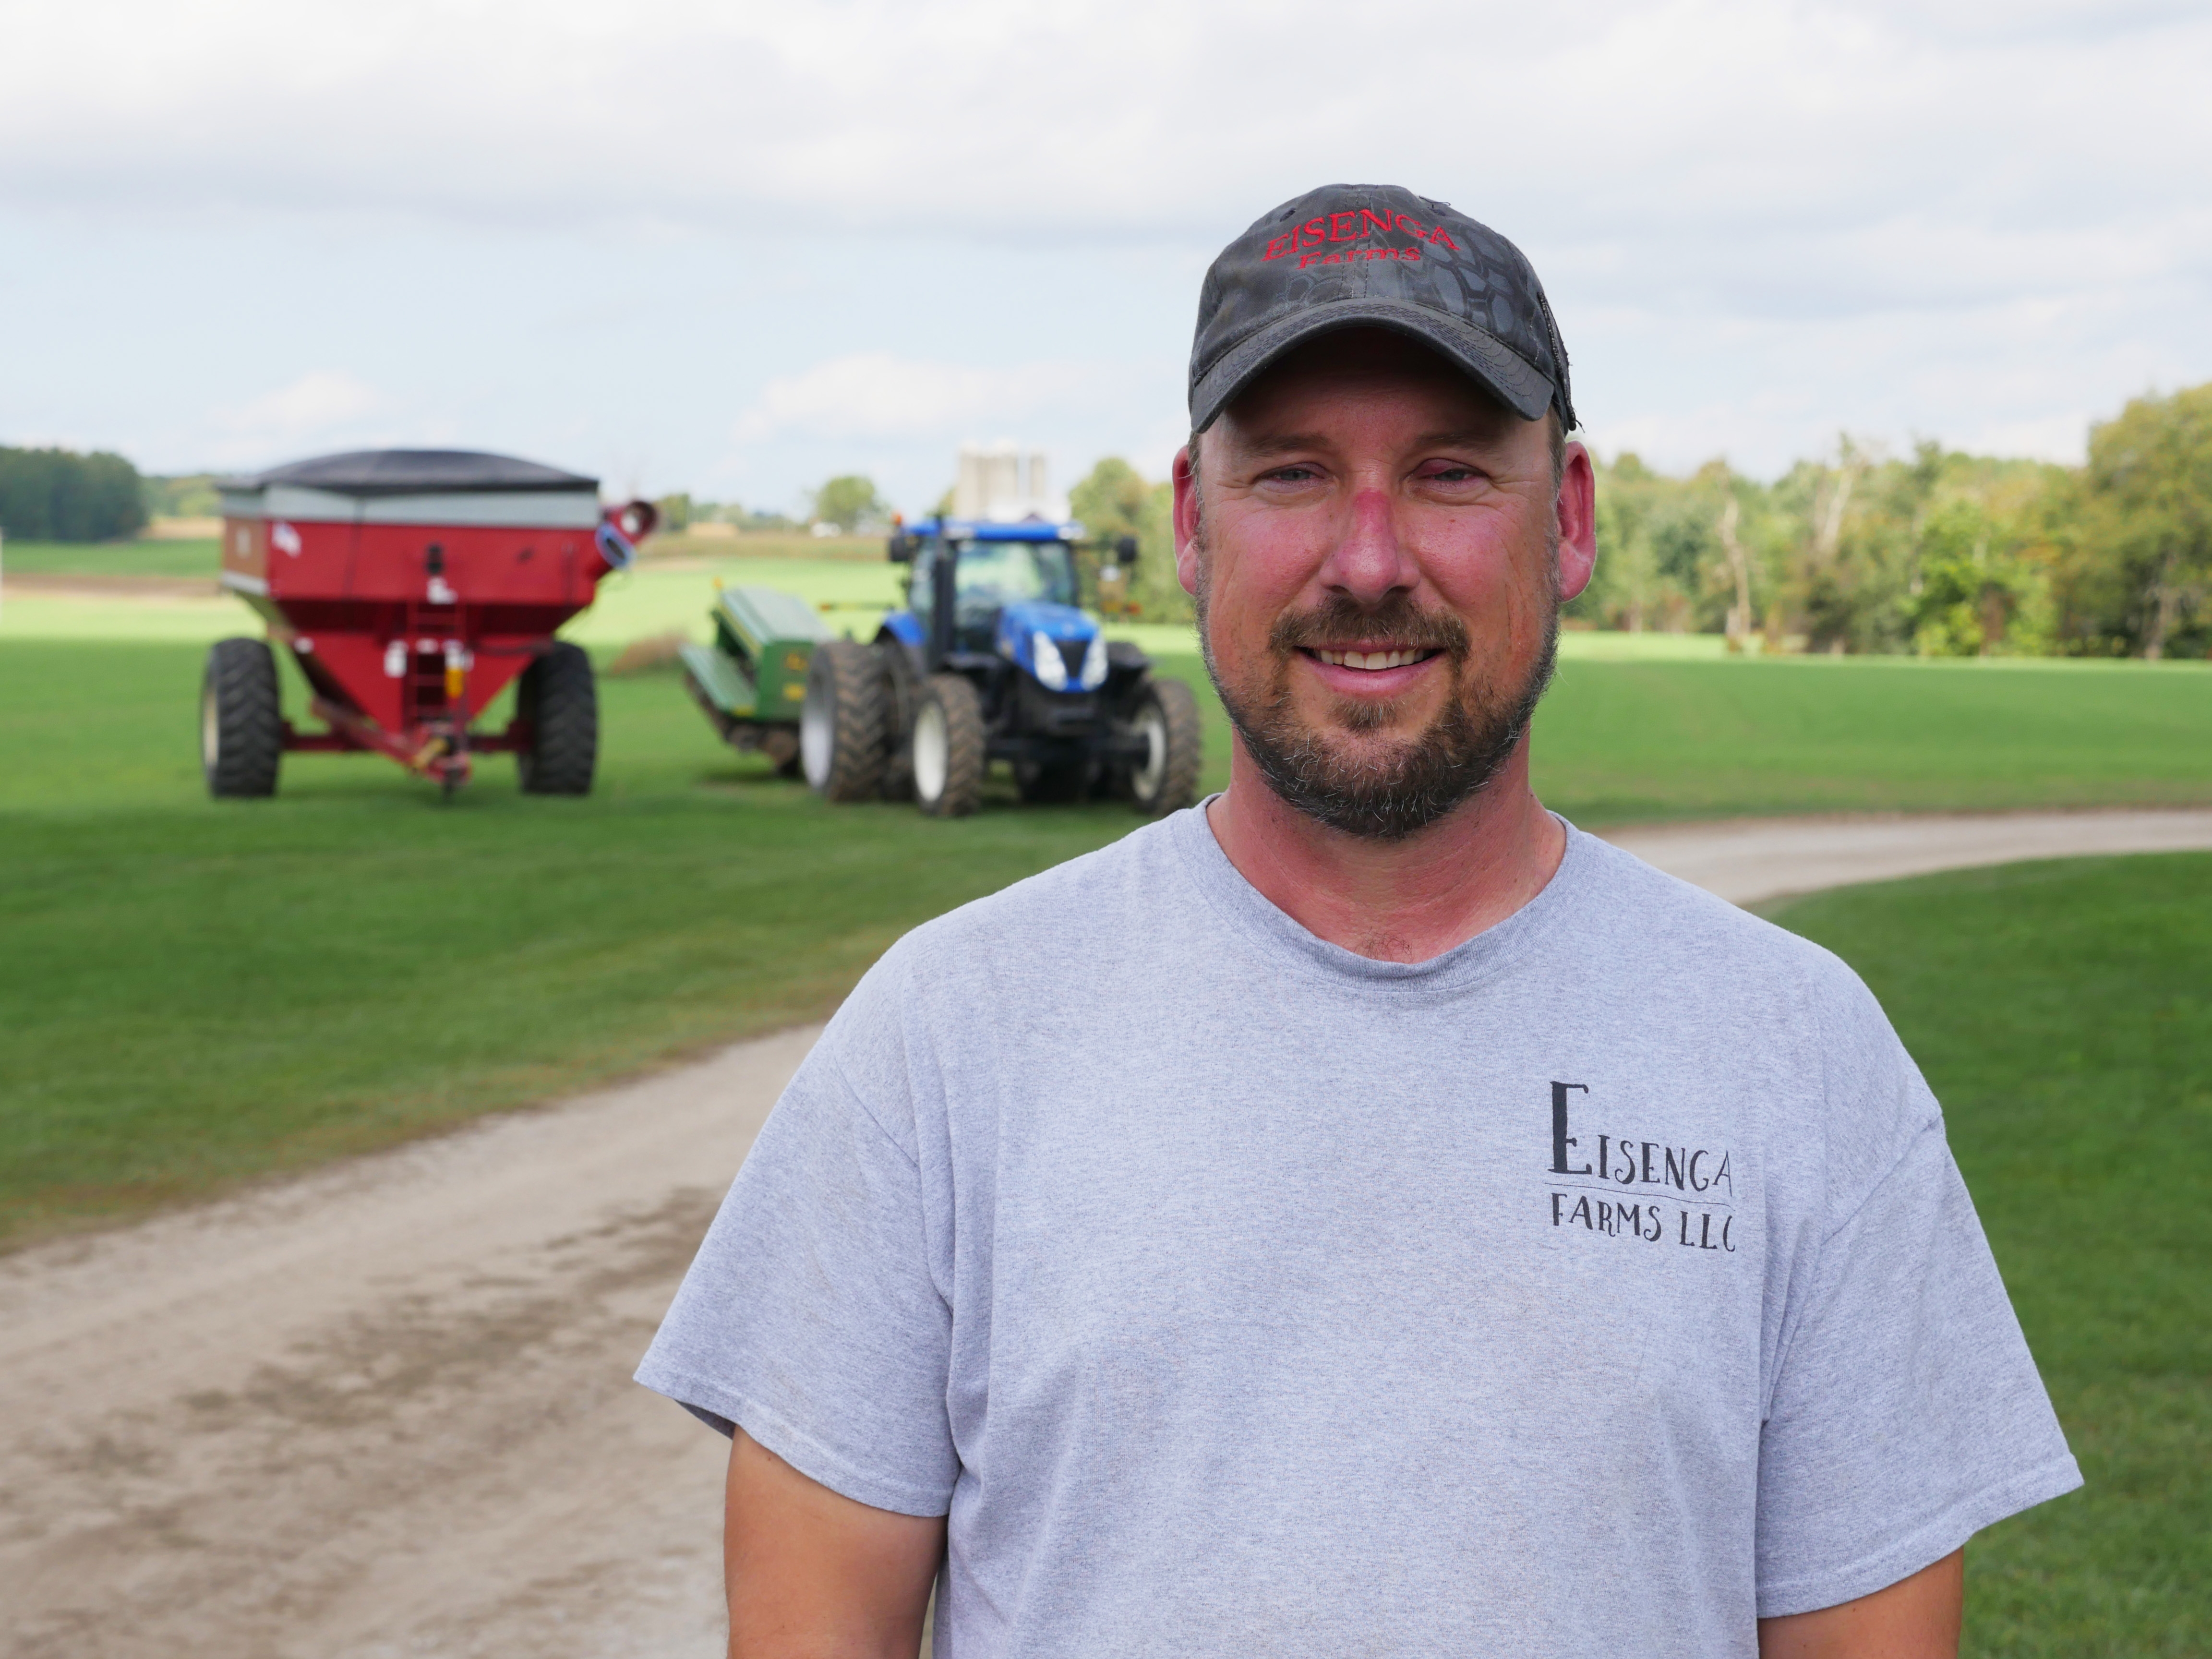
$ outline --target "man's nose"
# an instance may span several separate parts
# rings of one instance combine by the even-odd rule
[[[1346,532],[1320,574],[1325,585],[1363,605],[1378,605],[1393,591],[1417,586],[1419,574],[1398,537],[1390,497],[1382,489],[1364,489],[1352,496]]]

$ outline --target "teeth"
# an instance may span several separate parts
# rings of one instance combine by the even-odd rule
[[[1331,665],[1369,671],[1376,671],[1410,665],[1423,659],[1427,653],[1420,650],[1401,649],[1366,653],[1318,650],[1314,653],[1322,660]]]

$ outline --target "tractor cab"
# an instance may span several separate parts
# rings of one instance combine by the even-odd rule
[[[1006,526],[981,526],[985,535],[915,535],[908,593],[909,606],[925,621],[933,609],[936,565],[949,552],[954,560],[959,623],[955,631],[967,648],[990,649],[994,642],[993,614],[1009,604],[1037,603],[1072,608],[1079,602],[1072,545],[1065,537],[1079,526],[1051,526],[1052,539],[1006,536]]]

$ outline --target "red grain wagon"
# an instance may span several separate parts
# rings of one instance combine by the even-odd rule
[[[226,639],[211,647],[202,696],[202,751],[208,788],[217,797],[271,795],[283,750],[377,750],[451,791],[468,779],[476,753],[514,752],[523,791],[558,795],[589,793],[597,756],[597,696],[590,660],[580,647],[552,637],[559,625],[592,602],[600,577],[626,566],[655,520],[649,503],[603,509],[597,480],[509,457],[460,451],[384,450],[325,456],[222,482],[222,580],[265,618],[270,640]],[[274,646],[288,652],[311,691],[310,710],[328,729],[301,732],[282,716]],[[516,714],[501,731],[477,732],[471,725],[519,674]]]

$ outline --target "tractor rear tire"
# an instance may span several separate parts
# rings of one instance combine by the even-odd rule
[[[1195,698],[1188,684],[1175,678],[1149,679],[1139,696],[1131,723],[1146,744],[1147,754],[1129,770],[1130,797],[1136,810],[1147,817],[1160,817],[1194,804],[1203,757],[1203,730]]]
[[[959,674],[933,674],[925,685],[917,710],[911,748],[915,799],[923,813],[934,817],[960,817],[973,813],[980,804],[987,763],[986,741],[980,698],[973,684]]]
[[[872,648],[848,639],[817,644],[811,654],[800,721],[799,750],[805,781],[828,801],[847,803],[867,799],[876,793],[885,770],[889,694],[883,663]]]
[[[516,751],[520,792],[530,794],[581,796],[591,793],[596,765],[598,712],[593,669],[586,652],[573,643],[558,641],[526,668],[518,687],[517,715],[531,727],[528,745]]]
[[[275,793],[283,746],[283,731],[277,670],[273,653],[265,641],[248,637],[218,641],[210,650],[204,675],[201,706],[201,742],[204,774],[210,795],[219,799],[270,797]]]

